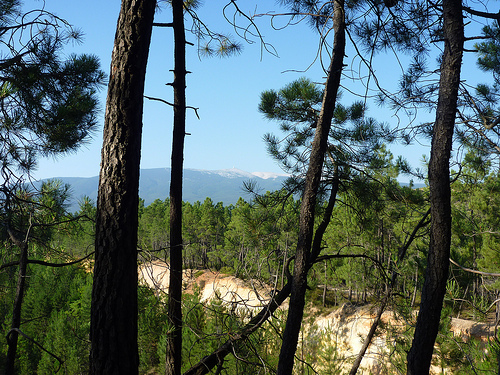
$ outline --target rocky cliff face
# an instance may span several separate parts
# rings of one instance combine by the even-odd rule
[[[359,351],[375,317],[375,308],[371,306],[356,306],[345,304],[334,311],[322,313],[310,306],[306,314],[297,356],[312,365],[317,372],[323,374],[335,374],[349,371],[352,362]],[[251,316],[257,310],[266,305],[269,301],[272,288],[254,280],[244,281],[235,277],[212,272],[213,271],[185,270],[184,275],[184,293],[197,292],[202,303],[207,303],[214,299],[218,299],[228,306],[229,310],[243,317]],[[409,323],[392,311],[387,311],[382,316],[382,320],[376,335],[363,359],[358,374],[379,374],[396,373],[394,366],[396,341],[408,330]],[[451,318],[450,332],[459,340],[467,340],[472,337],[485,341],[494,334],[493,327],[486,324],[462,319]],[[159,262],[141,268],[140,277],[143,281],[160,293],[168,289],[168,265]],[[436,360],[430,374],[455,373],[451,369],[438,365],[440,361]],[[282,306],[283,316],[286,312],[287,303]]]

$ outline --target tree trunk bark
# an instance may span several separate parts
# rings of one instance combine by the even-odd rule
[[[170,201],[170,263],[168,309],[168,317],[171,327],[167,340],[166,363],[166,373],[170,375],[180,375],[182,360],[182,310],[181,306],[182,288],[182,252],[183,248],[182,237],[182,185],[186,106],[185,90],[186,84],[185,37],[183,0],[172,0],[174,39],[174,57],[175,61],[173,86],[174,90],[174,117],[171,168]]]
[[[23,241],[20,244],[20,252],[18,278],[16,290],[16,295],[14,303],[13,314],[11,328],[7,336],[8,349],[6,361],[5,374],[10,375],[15,374],[15,361],[17,350],[18,337],[19,333],[15,330],[20,328],[22,303],[24,295],[26,277],[28,260],[28,244]]]
[[[435,341],[438,331],[442,307],[448,275],[451,238],[451,193],[449,175],[449,161],[451,153],[453,132],[457,108],[458,91],[460,83],[460,72],[463,52],[464,30],[461,0],[443,0],[444,50],[441,71],[438,102],[434,127],[428,176],[430,189],[431,222],[430,243],[420,309],[417,320],[412,346],[407,357],[408,362],[407,373],[412,375],[427,374],[430,367]]]
[[[327,148],[328,138],[339,88],[345,52],[345,23],[344,4],[343,0],[335,1],[335,6],[333,19],[334,37],[333,51],[324,93],[322,107],[319,117],[315,135],[313,142],[302,201],[299,222],[299,231],[288,314],[279,359],[277,372],[279,375],[292,374],[295,354],[297,346],[305,302],[305,295],[307,284],[307,275],[311,258],[311,248],[313,236],[314,218],[314,213],[316,202],[316,197],[322,173],[323,164]]]
[[[90,366],[90,374],[137,374],[139,362],[137,339],[137,285],[138,281],[137,266],[137,243],[139,170],[142,124],[144,83],[156,0],[123,0],[118,21],[112,58],[105,117],[104,134],[96,219],[95,260],[92,296],[90,337],[91,341]]]

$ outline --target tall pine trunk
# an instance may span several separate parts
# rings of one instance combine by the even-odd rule
[[[183,0],[172,0],[174,39],[174,57],[175,61],[173,86],[174,90],[174,117],[171,168],[170,201],[170,266],[168,304],[169,334],[167,338],[166,367],[166,373],[170,375],[181,375],[182,347],[182,310],[181,306],[182,288],[182,252],[183,248],[182,237],[182,184],[186,105],[185,91],[186,83],[185,40]]]
[[[91,341],[90,366],[90,374],[137,374],[139,362],[137,338],[137,289],[138,285],[137,262],[137,244],[139,171],[142,124],[144,83],[156,0],[123,0],[118,21],[112,57],[105,116],[104,135],[97,207],[95,245],[95,260],[92,296],[90,337]]]
[[[462,0],[443,0],[444,50],[441,71],[438,102],[434,127],[428,176],[430,189],[431,230],[429,251],[419,314],[417,320],[412,346],[407,357],[408,362],[407,373],[413,375],[427,374],[430,367],[435,341],[438,332],[441,313],[448,275],[451,238],[451,196],[449,166],[456,113],[464,39],[464,28],[462,14]]]
[[[17,331],[20,327],[21,321],[21,313],[24,294],[28,260],[28,244],[24,241],[20,241],[16,239],[14,241],[20,250],[19,266],[18,273],[18,278],[12,318],[11,329],[7,336],[8,349],[5,367],[5,375],[15,374],[15,360],[17,351],[18,337],[19,335]]]
[[[314,212],[316,204],[317,193],[322,174],[323,164],[327,148],[328,138],[339,88],[345,50],[345,25],[344,0],[335,1],[333,21],[334,41],[332,56],[324,92],[322,107],[319,117],[312,146],[300,212],[298,241],[297,245],[288,314],[282,342],[277,371],[279,375],[292,374],[295,354],[297,347],[305,302],[305,295],[307,284],[308,265],[310,260],[314,225]]]

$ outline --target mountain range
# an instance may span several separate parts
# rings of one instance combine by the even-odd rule
[[[264,172],[247,172],[234,168],[221,170],[208,170],[184,169],[183,176],[183,200],[192,203],[198,201],[202,202],[209,196],[214,203],[221,202],[225,205],[235,204],[241,196],[245,200],[252,198],[243,188],[244,182],[253,181],[261,192],[279,190],[288,175]],[[152,169],[140,169],[139,195],[145,202],[146,206],[158,199],[163,200],[169,197],[170,179],[170,168],[156,168]],[[78,210],[78,201],[84,196],[88,196],[95,202],[97,198],[99,176],[89,177],[90,178],[76,177],[60,177],[50,178],[59,180],[70,185],[72,194],[71,210]]]

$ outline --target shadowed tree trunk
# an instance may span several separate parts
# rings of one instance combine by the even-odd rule
[[[137,374],[139,362],[137,338],[137,243],[139,171],[142,123],[144,83],[156,0],[123,0],[118,21],[112,58],[106,107],[103,144],[96,219],[95,260],[92,296],[90,337],[91,341],[90,374]]]
[[[172,0],[174,39],[174,57],[175,61],[173,86],[174,92],[174,117],[172,151],[171,168],[170,201],[170,264],[168,306],[168,317],[171,328],[167,337],[166,374],[181,375],[182,353],[182,308],[181,304],[182,288],[182,185],[186,106],[185,89],[186,85],[185,38],[183,0]]]
[[[430,189],[430,204],[431,216],[430,243],[424,284],[422,292],[421,303],[412,345],[407,357],[408,362],[407,373],[413,375],[428,374],[430,366],[435,342],[438,331],[443,301],[448,277],[451,236],[451,197],[449,171],[449,164],[456,113],[464,39],[464,31],[461,0],[443,0],[444,49],[439,86],[439,96],[434,127],[428,176]]]
[[[299,222],[299,233],[297,245],[288,314],[279,359],[277,373],[281,375],[292,374],[294,360],[305,304],[305,294],[307,286],[307,275],[311,258],[311,248],[313,236],[314,214],[317,193],[322,173],[323,164],[327,148],[328,138],[339,88],[345,50],[345,27],[344,0],[339,0],[335,2],[333,19],[334,39],[333,51],[324,93],[322,105],[311,150],[309,164],[306,176],[305,187],[302,199]]]
[[[20,253],[17,285],[12,318],[11,329],[7,336],[8,349],[5,367],[5,374],[10,375],[15,373],[15,361],[17,349],[18,338],[19,334],[16,330],[20,328],[22,303],[25,289],[25,284],[28,260],[28,245],[26,241],[19,240],[14,234],[9,233],[15,244],[19,247]]]

